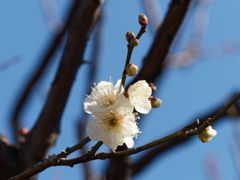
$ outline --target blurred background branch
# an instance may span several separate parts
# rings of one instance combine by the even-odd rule
[[[61,42],[64,36],[72,21],[73,16],[77,9],[80,1],[76,0],[72,5],[71,9],[69,11],[65,27],[62,29],[52,42],[49,48],[44,56],[40,62],[39,66],[36,69],[33,74],[24,87],[21,92],[15,105],[14,104],[13,112],[11,115],[12,122],[13,126],[13,133],[15,137],[15,141],[18,145],[19,143],[19,137],[17,133],[19,129],[20,126],[21,128],[21,113],[28,98],[29,98],[30,94],[34,87],[41,77],[49,63],[51,62],[52,58],[55,53],[57,48]]]

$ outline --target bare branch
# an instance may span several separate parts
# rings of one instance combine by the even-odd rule
[[[45,55],[41,61],[40,65],[38,67],[34,72],[35,72],[31,79],[29,80],[24,88],[20,94],[19,99],[18,99],[13,111],[13,116],[11,117],[13,125],[15,140],[17,143],[18,145],[19,138],[17,134],[18,128],[19,130],[20,118],[21,112],[26,102],[28,97],[36,83],[39,79],[52,59],[53,56],[56,50],[68,28],[69,27],[72,20],[74,14],[77,9],[79,1],[77,0],[73,3],[73,4],[68,16],[66,24],[64,28],[58,35],[53,41],[48,51]]]
[[[41,162],[40,162],[34,166],[30,169],[10,179],[13,180],[18,180],[22,179],[27,178],[41,171],[42,171],[51,166],[58,166],[63,165],[72,167],[76,164],[82,163],[88,161],[99,159],[103,160],[107,159],[120,157],[124,157],[138,153],[151,148],[172,140],[177,138],[181,138],[181,139],[196,135],[201,132],[203,128],[201,127],[205,127],[209,125],[209,121],[211,124],[217,120],[223,115],[225,115],[227,110],[235,103],[239,100],[240,96],[240,92],[223,108],[218,112],[215,114],[211,120],[211,123],[209,120],[209,118],[205,121],[200,126],[197,130],[193,131],[192,130],[188,128],[193,128],[193,129],[197,128],[192,125],[198,126],[199,120],[183,128],[178,131],[160,139],[155,140],[147,144],[131,149],[123,151],[118,152],[102,153],[95,154],[95,153],[102,144],[103,143],[99,141],[96,145],[92,147],[91,151],[82,156],[77,158],[69,159],[61,158],[64,152],[64,151],[58,155],[53,155]],[[190,133],[192,132],[196,132],[197,133]]]
[[[54,145],[59,134],[60,123],[61,117],[73,83],[76,74],[78,69],[81,65],[83,63],[82,59],[86,44],[87,41],[98,18],[100,10],[101,0],[87,0],[83,5],[80,12],[79,8],[75,17],[74,22],[71,26],[65,48],[54,81],[51,86],[46,103],[36,123],[31,131],[26,138],[26,142],[23,147],[24,152],[24,156],[30,167],[41,160],[45,157],[49,149]]]
[[[182,145],[185,143],[189,142],[192,138],[187,138],[189,139],[177,139],[173,140],[155,148],[149,151],[134,163],[133,168],[133,176],[139,173],[140,172],[155,159],[159,156],[165,152],[170,150],[171,149],[176,147],[177,146]],[[207,118],[212,117],[221,109],[223,105],[222,104],[220,105],[210,112],[202,116],[199,121],[200,121],[200,126]],[[240,115],[240,103],[236,103],[235,106],[237,110],[238,114],[239,117]],[[228,114],[226,113],[224,113],[221,118],[216,122],[218,122],[228,116]],[[231,111],[231,108],[230,108],[228,112]],[[189,121],[192,122],[192,120]]]
[[[19,153],[19,149],[15,146],[9,143],[7,137],[0,135],[0,179],[6,179],[10,177],[14,174],[18,174],[22,171],[24,170],[24,165],[20,163],[21,161],[18,155]]]

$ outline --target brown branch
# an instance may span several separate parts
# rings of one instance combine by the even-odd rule
[[[176,35],[180,27],[185,16],[189,6],[192,0],[181,0],[183,1],[176,0],[172,0],[168,11],[163,23],[162,24],[159,29],[152,45],[147,55],[144,60],[143,65],[143,67],[138,74],[131,84],[138,81],[139,80],[145,80],[148,82],[154,82],[158,77],[161,73],[163,66],[163,64],[164,60],[168,53],[174,38]]]
[[[134,163],[133,168],[133,176],[143,171],[145,167],[146,167],[154,160],[165,152],[166,152],[172,149],[172,148],[176,148],[176,146],[182,145],[192,140],[192,138],[187,138],[189,139],[175,139],[171,141],[152,149],[149,151]],[[221,109],[223,105],[220,105],[210,112],[207,113],[200,118],[200,122],[199,127],[207,118],[212,117]],[[237,108],[238,116],[240,116],[240,103],[236,103],[235,106]],[[214,123],[219,123],[220,121],[224,119],[224,117],[228,117],[228,114],[226,113],[216,122]],[[192,120],[189,121],[192,122]],[[231,111],[231,108],[230,109]]]
[[[75,12],[76,12],[79,2],[80,1],[76,0],[73,4],[69,12],[69,13],[65,27],[62,30],[58,35],[52,42],[49,49],[41,61],[40,65],[38,67],[34,72],[35,72],[31,79],[26,83],[26,85],[20,94],[19,99],[18,99],[13,111],[13,115],[11,118],[12,120],[15,140],[18,144],[19,139],[17,133],[17,132],[19,128],[20,121],[20,117],[23,108],[30,94],[36,83],[42,75],[44,72],[47,66],[50,62],[58,46],[61,42],[68,28],[69,27]]]
[[[28,163],[29,167],[30,167],[43,159],[46,155],[49,149],[54,145],[59,134],[60,122],[62,114],[78,69],[83,62],[82,58],[86,45],[86,43],[95,25],[99,15],[100,10],[101,0],[87,0],[83,5],[80,12],[79,8],[77,13],[73,22],[75,22],[71,26],[65,48],[54,81],[51,86],[46,103],[36,123],[31,131],[26,138],[26,142],[23,147],[23,156]]]
[[[195,129],[197,128],[192,126],[197,126],[199,123],[198,119],[195,123],[192,123],[189,125],[183,128],[178,131],[160,139],[155,140],[147,144],[131,149],[118,152],[102,153],[95,154],[96,152],[103,143],[99,141],[96,145],[92,147],[91,151],[89,151],[84,155],[80,157],[71,159],[60,158],[63,157],[67,157],[63,154],[68,152],[63,151],[58,155],[53,155],[46,159],[40,162],[31,168],[20,174],[14,177],[10,178],[10,180],[17,180],[29,178],[37,173],[42,171],[49,167],[54,166],[58,166],[63,165],[72,167],[76,164],[98,159],[104,160],[106,159],[124,157],[132,155],[146,150],[167,142],[177,138],[185,139],[191,136],[197,135],[199,133],[211,123],[215,122],[217,120],[222,116],[225,115],[227,110],[235,103],[240,99],[240,93],[239,93],[224,107],[213,116],[212,119],[209,118],[200,125],[200,126],[196,131]],[[124,176],[120,174],[120,178]],[[124,173],[125,177],[123,178],[128,178]],[[130,170],[131,168],[126,167]],[[194,129],[189,129],[189,128],[193,128]],[[115,176],[114,179],[116,179]],[[190,131],[193,130],[195,131]]]
[[[83,123],[87,121],[88,117],[86,113],[85,113],[83,117],[82,122],[79,122],[78,129],[78,134],[80,142],[84,139],[84,133],[86,125]],[[86,162],[84,162],[83,165],[84,172],[85,178],[86,180],[90,180],[91,179],[90,168],[88,163]],[[85,146],[81,148],[81,154],[86,154],[86,144]],[[85,119],[86,117],[86,121]]]
[[[20,164],[21,161],[18,155],[19,151],[19,149],[15,146],[9,143],[7,137],[0,135],[0,179],[4,180],[10,177],[14,174],[18,174],[22,171],[24,170],[24,165]]]
[[[146,150],[167,142],[177,138],[185,139],[191,136],[197,135],[199,133],[204,129],[210,124],[215,122],[217,120],[223,115],[225,115],[227,110],[235,103],[240,99],[240,93],[239,93],[224,107],[219,111],[212,118],[209,118],[200,125],[200,126],[196,131],[195,129],[197,128],[192,126],[197,126],[199,123],[198,119],[195,123],[192,123],[176,132],[164,137],[160,139],[155,140],[147,144],[131,149],[118,152],[102,153],[95,154],[96,152],[103,143],[99,141],[96,145],[92,147],[91,151],[89,151],[84,155],[80,157],[71,159],[60,158],[63,157],[67,157],[63,154],[68,152],[63,151],[58,155],[53,155],[37,164],[30,169],[10,179],[13,180],[17,180],[29,178],[37,173],[42,171],[49,167],[54,166],[58,166],[63,165],[72,167],[76,164],[77,164],[93,160],[99,159],[103,160],[112,158],[123,157],[129,156]],[[123,175],[120,174],[121,179]],[[114,179],[116,179],[115,176]],[[128,177],[123,177],[126,178]]]
[[[106,175],[105,179],[108,180],[113,180],[111,179],[118,180],[126,180],[131,178],[132,174],[132,161],[130,157],[131,156],[123,156],[125,157],[120,157],[112,159],[111,160],[107,169]],[[117,152],[119,152],[128,150],[128,149],[125,143],[123,146],[118,146],[116,153]]]

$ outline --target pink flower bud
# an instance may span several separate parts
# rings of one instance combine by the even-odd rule
[[[136,64],[130,64],[126,66],[126,71],[129,76],[135,76],[138,72],[139,70]]]
[[[156,92],[157,88],[153,83],[149,83],[149,85],[152,90],[152,94]]]
[[[31,131],[29,129],[25,127],[25,128],[20,129],[19,131],[19,135],[23,137],[24,137]]]
[[[135,34],[131,31],[132,32],[128,31],[126,35],[126,39],[128,42],[129,44],[130,42],[134,37],[135,39]]]
[[[139,40],[135,38],[133,38],[130,42],[130,46],[133,47],[134,47],[138,46],[139,42]]]
[[[150,97],[149,99],[151,103],[152,108],[157,108],[161,105],[162,101],[159,99],[155,97]]]
[[[148,20],[148,19],[145,14],[140,14],[139,17],[139,24],[145,27],[147,26]]]

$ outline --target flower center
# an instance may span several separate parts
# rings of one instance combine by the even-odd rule
[[[118,122],[119,121],[115,118],[111,118],[109,121],[109,124],[112,125],[116,125]]]

